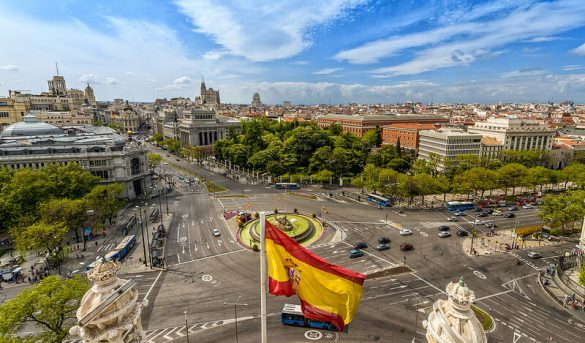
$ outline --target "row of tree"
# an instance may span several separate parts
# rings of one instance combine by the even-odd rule
[[[126,187],[120,183],[105,185],[98,184],[100,178],[94,176],[76,164],[59,165],[53,164],[39,169],[22,169],[15,171],[5,168],[0,168],[0,230],[9,230],[15,247],[23,253],[29,250],[41,249],[49,253],[51,263],[56,266],[62,261],[65,242],[69,241],[69,233],[73,232],[78,243],[85,237],[81,231],[86,227],[92,227],[96,233],[110,221],[123,206],[124,202],[122,198]]]
[[[554,227],[560,227],[561,231],[561,234],[567,230],[571,232],[575,226],[575,223],[581,223],[585,215],[585,190],[572,190],[557,195],[544,197],[543,204],[540,208],[539,215],[545,224]]]

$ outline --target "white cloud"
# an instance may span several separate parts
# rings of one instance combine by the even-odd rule
[[[552,36],[539,36],[541,37],[536,37],[528,39],[522,41],[520,42],[531,43],[537,43],[553,41],[557,40],[561,40],[564,38]]]
[[[116,85],[120,83],[116,78],[112,77],[100,77],[90,73],[91,74],[86,74],[82,75],[79,79],[79,82],[85,83],[88,82],[94,84],[115,85]]]
[[[183,76],[178,78],[173,81],[174,84],[192,84],[192,79],[186,76]]]
[[[536,68],[529,68],[525,69],[517,70],[500,74],[499,77],[504,78],[524,78],[532,76],[544,75],[548,73],[547,71],[542,69]]]
[[[298,60],[300,61],[295,61],[291,62],[291,64],[296,65],[302,65],[300,66],[308,65],[309,63],[308,61],[304,60]]]
[[[220,49],[221,50],[213,50],[209,51],[204,54],[203,58],[207,60],[217,60],[228,54],[228,52]]]
[[[0,70],[5,71],[18,71],[19,69],[16,65],[12,65],[8,64],[10,65],[4,65],[0,66]]]
[[[310,30],[315,27],[343,17],[352,9],[368,0],[322,0],[318,1],[268,0],[250,0],[246,1],[234,0],[178,0],[174,1],[182,13],[190,18],[197,32],[205,34],[212,38],[214,42],[233,55],[240,56],[252,61],[260,62],[286,58],[296,55],[311,45]]]
[[[343,68],[325,68],[318,71],[313,72],[312,74],[319,75],[330,75],[341,70],[343,70]]]
[[[571,71],[585,69],[585,67],[581,65],[567,65],[562,68],[565,71]]]
[[[493,14],[482,21],[457,22],[443,27],[389,38],[367,43],[357,48],[341,51],[335,57],[339,60],[346,60],[352,63],[374,63],[390,56],[414,51],[414,57],[408,61],[400,64],[377,69],[372,72],[379,76],[411,75],[448,67],[467,65],[480,58],[493,57],[493,50],[509,44],[542,37],[547,37],[585,25],[585,7],[581,0],[569,0],[561,2],[543,2],[508,10],[504,12],[490,12],[486,10],[481,11],[481,16],[477,14],[470,17],[471,20]],[[498,13],[502,15],[492,15]]]
[[[571,50],[572,53],[578,55],[585,56],[585,44],[582,45],[576,48]]]

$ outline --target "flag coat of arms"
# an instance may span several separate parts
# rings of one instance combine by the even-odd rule
[[[356,312],[361,299],[365,275],[331,264],[299,244],[267,220],[265,224],[266,251],[268,266],[268,274],[269,292],[274,295],[281,295],[290,296],[295,294],[299,297],[303,314],[307,318],[332,323],[342,332],[346,325],[351,322]]]

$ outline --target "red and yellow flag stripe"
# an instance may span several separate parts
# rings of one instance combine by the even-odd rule
[[[360,301],[365,277],[364,275],[330,263],[303,247],[271,223],[266,220],[266,251],[268,264],[269,290],[271,294],[289,296],[296,294],[300,299],[303,312],[306,318],[334,323],[340,331],[353,319]]]

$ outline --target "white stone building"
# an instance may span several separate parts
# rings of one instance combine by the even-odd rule
[[[503,145],[503,150],[538,150],[551,151],[553,140],[556,130],[548,127],[547,125],[535,120],[523,120],[515,118],[489,118],[484,122],[476,122],[474,126],[469,128],[469,132],[478,133],[484,136],[495,138]]]
[[[210,110],[196,109],[182,110],[182,118],[179,124],[179,132],[181,145],[202,146],[206,146],[211,145],[219,139],[227,138],[227,130],[231,127],[240,130],[240,121],[231,121],[224,118],[217,117],[214,111]]]
[[[465,154],[480,155],[481,141],[482,137],[481,134],[470,133],[460,129],[448,128],[444,128],[437,130],[423,130],[419,131],[419,143],[418,158],[430,161],[432,155],[437,155],[441,161],[448,159],[454,159],[456,156]],[[444,165],[439,165],[439,168],[444,168]]]

